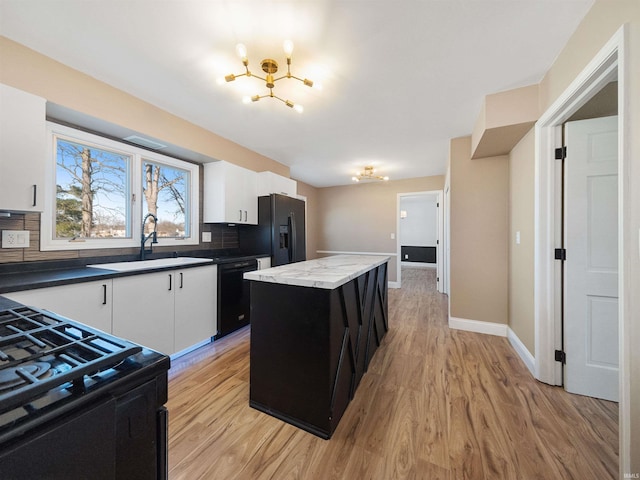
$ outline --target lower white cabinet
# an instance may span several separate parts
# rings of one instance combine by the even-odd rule
[[[207,266],[203,267],[196,267],[178,272],[177,287],[175,291],[175,302],[174,351],[179,352],[193,345],[209,339],[217,334],[217,266]]]
[[[3,296],[29,306],[45,309],[168,355],[179,352],[207,340],[216,335],[217,295],[217,265],[207,265],[180,270],[171,270],[89,282],[8,293]]]
[[[174,294],[175,282],[173,278],[177,274],[173,271],[165,271],[118,278],[113,278],[113,289],[115,301],[113,311],[113,334],[142,345],[165,354],[170,354],[174,352]]]
[[[112,333],[112,279],[95,281],[2,294],[6,297],[26,305],[48,310],[108,333]]]
[[[216,294],[217,266],[212,265],[181,270],[173,270],[113,279],[114,300],[113,319],[113,334],[130,340],[166,354],[173,354],[212,337],[216,334]]]
[[[260,257],[262,258],[257,258],[257,265],[258,265],[257,269],[260,270],[271,268],[271,257]]]

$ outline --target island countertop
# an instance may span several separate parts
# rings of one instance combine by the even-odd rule
[[[388,261],[390,257],[381,255],[336,255],[307,261],[300,262],[244,273],[244,278],[248,280],[325,289],[334,289],[372,269]]]

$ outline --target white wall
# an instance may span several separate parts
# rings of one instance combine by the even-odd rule
[[[437,199],[437,195],[411,195],[409,196],[401,196],[400,203],[400,209],[407,212],[407,217],[400,220],[400,241],[402,246],[436,246],[437,234],[437,209],[436,205]]]

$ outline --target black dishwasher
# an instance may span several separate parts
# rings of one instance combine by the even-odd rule
[[[218,264],[218,287],[217,335],[213,338],[218,339],[250,323],[250,288],[249,281],[243,279],[244,273],[257,270],[257,260],[254,259],[250,260],[245,260]]]

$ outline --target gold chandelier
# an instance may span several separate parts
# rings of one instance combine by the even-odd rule
[[[352,181],[356,182],[365,181],[388,181],[389,177],[387,176],[377,175],[374,166],[365,166],[363,171],[359,172],[354,176],[352,177]]]
[[[302,114],[303,109],[302,105],[296,104],[287,99],[284,99],[274,94],[273,90],[276,82],[284,78],[297,80],[309,87],[313,87],[313,81],[306,78],[302,79],[291,74],[291,62],[293,47],[293,43],[289,40],[284,42],[283,47],[286,58],[287,66],[287,73],[277,78],[274,77],[278,70],[278,63],[274,60],[269,58],[261,60],[261,68],[266,73],[266,77],[262,77],[251,72],[248,67],[248,60],[246,47],[241,43],[236,46],[236,52],[241,59],[246,71],[241,74],[230,74],[225,77],[226,82],[234,81],[236,78],[244,76],[257,78],[265,82],[267,88],[269,93],[262,95],[256,95],[249,97],[243,97],[243,103],[256,102],[263,98],[269,97],[279,100],[289,107],[294,109]]]

